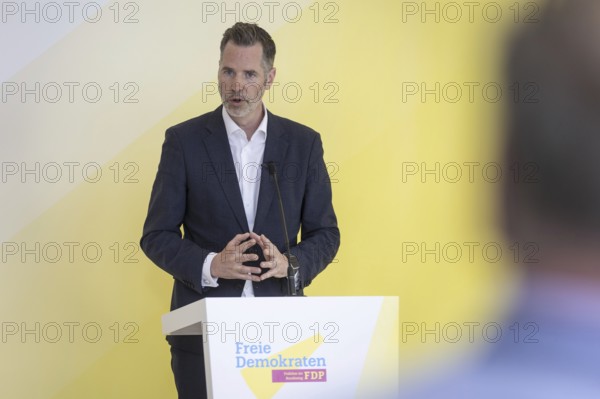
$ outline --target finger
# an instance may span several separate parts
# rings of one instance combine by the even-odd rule
[[[276,245],[271,242],[266,236],[262,235],[261,235],[260,239],[261,238],[265,245],[268,249],[270,254],[274,256],[280,254],[281,254]]]
[[[236,272],[234,278],[236,278],[244,280],[248,280],[258,282],[261,282],[259,274],[261,273],[261,269],[256,267],[250,267],[244,266],[242,265],[239,270],[239,272]]]
[[[244,275],[254,274],[255,275],[259,274],[263,271],[258,267],[242,266],[240,270],[240,273]]]
[[[242,242],[246,240],[251,235],[248,233],[244,233],[242,234],[238,234],[226,245],[229,247],[237,246]]]
[[[262,237],[253,232],[250,232],[250,238],[255,240],[257,244],[262,248],[260,249],[264,249],[265,245],[265,244],[262,239]]]
[[[241,263],[259,260],[258,255],[250,253],[251,254],[240,254],[236,259],[240,261],[237,263]]]
[[[263,249],[263,255],[266,260],[270,261],[272,260],[271,251],[270,251],[268,246],[264,248]]]
[[[264,256],[267,260],[273,260],[274,258],[275,251],[274,250],[274,246],[270,240],[263,234],[260,237],[264,245],[262,248]]]
[[[272,269],[267,272],[261,275],[260,278],[261,281],[265,280],[274,276],[275,276],[276,272],[276,269]]]
[[[261,262],[260,265],[261,268],[270,269],[276,268],[277,267],[277,263],[274,261],[264,261],[266,262]]]
[[[238,249],[239,247],[240,252],[245,252],[250,248],[256,244],[256,240],[252,239],[251,239],[239,244]]]
[[[256,282],[260,282],[261,281],[260,276],[253,274],[240,274],[235,277],[235,278],[243,280],[248,280]]]

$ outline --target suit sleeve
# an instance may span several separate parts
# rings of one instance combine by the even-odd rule
[[[340,243],[340,234],[337,224],[337,219],[333,208],[331,183],[323,157],[323,148],[320,136],[317,134],[313,140],[309,160],[307,178],[302,207],[301,222],[301,242],[290,250],[296,256],[300,264],[300,278],[303,286],[308,286],[312,281],[328,264],[332,262],[338,250]]]
[[[154,263],[190,288],[202,293],[202,266],[204,260],[210,251],[202,248],[190,240],[182,237],[181,228],[186,211],[187,183],[184,153],[176,131],[172,129],[167,130],[157,174],[152,190],[148,212],[140,244],[143,251]]]

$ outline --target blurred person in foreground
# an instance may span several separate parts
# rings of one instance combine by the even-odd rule
[[[513,333],[506,333],[483,358],[452,372],[418,392],[404,393],[403,397],[418,398],[574,398],[600,398],[600,1],[595,0],[546,1],[539,22],[523,26],[511,43],[508,58],[508,82],[521,85],[532,82],[540,89],[535,103],[512,102],[508,108],[505,167],[534,163],[537,168],[536,182],[528,182],[523,179],[507,181],[503,189],[505,231],[510,242],[533,242],[539,245],[538,262],[522,265],[525,275],[517,305],[506,325],[532,323],[536,330],[532,340],[516,339]]]

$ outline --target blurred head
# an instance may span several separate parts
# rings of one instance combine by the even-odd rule
[[[530,171],[530,176],[521,176],[508,182],[505,188],[505,212],[508,234],[513,240],[539,242],[545,247],[577,247],[592,244],[600,248],[600,182],[600,1],[592,0],[550,1],[546,5],[539,22],[525,25],[511,43],[507,69],[509,85],[518,84],[521,89],[527,86],[536,93],[529,99],[535,102],[512,102],[508,107],[508,135],[506,145],[506,167]]]
[[[275,45],[269,34],[257,25],[238,22],[224,33],[220,48],[221,53],[218,72],[219,90],[224,107],[233,118],[244,118],[262,113],[261,102],[265,90],[269,88],[275,76],[275,69],[273,65],[275,54]]]

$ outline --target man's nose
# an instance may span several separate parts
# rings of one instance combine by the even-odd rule
[[[233,90],[237,92],[242,90],[244,86],[244,82],[242,81],[242,77],[238,74],[233,78],[232,85]]]

